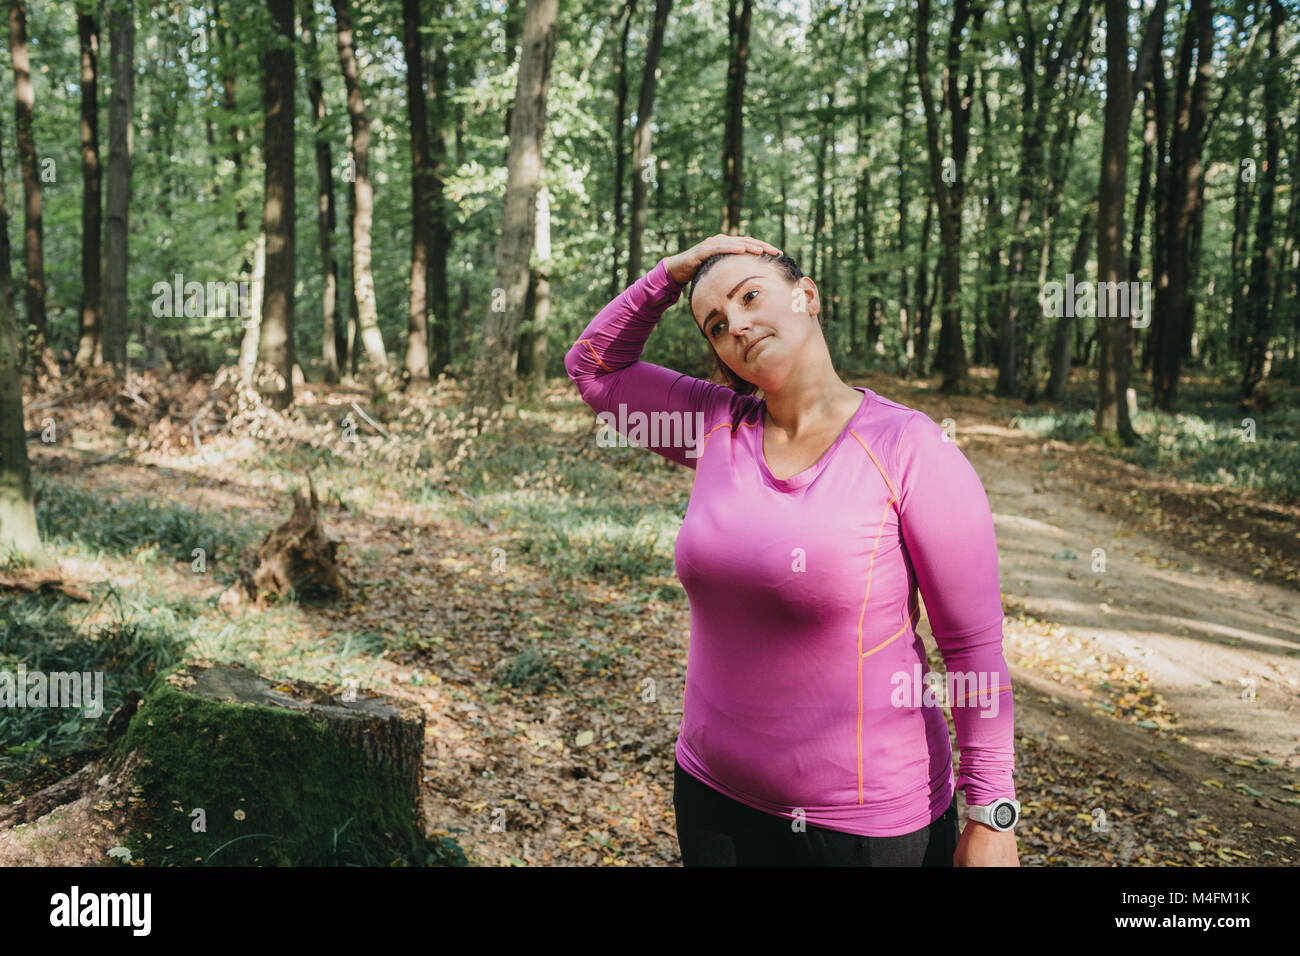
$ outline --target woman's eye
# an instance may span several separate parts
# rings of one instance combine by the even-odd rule
[[[717,335],[722,325],[721,321],[712,328],[711,334],[715,336]]]
[[[746,303],[751,301],[748,297],[751,295],[757,295],[759,290],[751,290],[747,292],[744,298]]]

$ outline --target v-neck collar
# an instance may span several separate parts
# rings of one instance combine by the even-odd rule
[[[816,462],[793,476],[783,479],[775,477],[768,466],[763,448],[766,413],[766,401],[761,401],[759,408],[759,422],[757,430],[757,456],[761,472],[765,480],[770,486],[782,491],[796,490],[807,486],[818,476],[848,435],[854,424],[864,412],[869,402],[871,394],[870,390],[863,387],[852,387],[863,394],[862,401],[836,438]]]

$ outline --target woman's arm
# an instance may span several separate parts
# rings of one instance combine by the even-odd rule
[[[980,479],[964,455],[926,415],[917,412],[901,432],[898,449],[900,527],[934,635],[949,675],[966,677],[972,684],[958,684],[951,703],[960,755],[960,772],[955,786],[965,789],[967,804],[985,805],[999,798],[1014,799],[1014,712],[1009,670],[1002,649],[1002,610],[997,548],[991,511]]]
[[[677,301],[684,286],[670,275],[664,258],[648,273],[618,295],[591,322],[565,356],[565,367],[583,399],[597,414],[608,413],[617,428],[637,443],[677,463],[695,468],[703,431],[729,415],[731,403],[740,397],[729,388],[639,360],[648,337],[665,311]],[[635,432],[638,420],[643,423],[644,441]],[[618,422],[627,422],[627,428],[618,428]]]

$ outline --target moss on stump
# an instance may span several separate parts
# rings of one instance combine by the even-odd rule
[[[141,762],[134,775],[138,815],[126,843],[134,859],[149,865],[320,865],[388,862],[394,847],[423,847],[423,819],[419,791],[425,721],[420,706],[383,697],[345,701],[303,681],[276,682],[240,665],[189,663],[154,679],[112,756],[113,763],[138,750]]]

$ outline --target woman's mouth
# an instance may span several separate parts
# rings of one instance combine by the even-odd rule
[[[753,349],[761,342],[770,336],[770,332],[769,335],[766,335],[752,343],[750,345],[746,350],[744,356],[746,361],[747,361]]]

